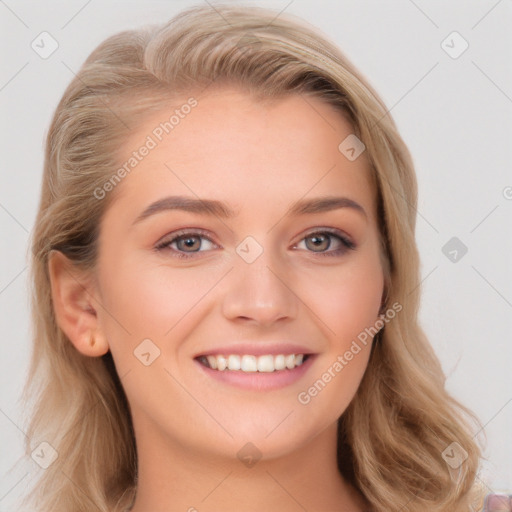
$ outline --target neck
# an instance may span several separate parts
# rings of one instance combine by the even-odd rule
[[[270,512],[332,511],[359,512],[363,510],[363,498],[342,477],[337,466],[336,455],[336,425],[331,426],[294,452],[269,460],[261,459],[254,463],[250,458],[243,462],[236,457],[229,458],[195,453],[181,444],[172,442],[156,429],[151,429],[150,425],[134,424],[137,439],[138,461],[137,495],[131,512],[219,512],[259,512],[263,510]]]

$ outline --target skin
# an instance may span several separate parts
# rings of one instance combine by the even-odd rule
[[[80,353],[97,358],[110,349],[130,404],[136,436],[139,465],[138,493],[132,512],[194,511],[362,511],[363,500],[339,473],[336,463],[336,423],[353,397],[368,364],[370,342],[305,406],[297,400],[297,394],[308,389],[351,345],[359,333],[377,321],[385,283],[380,262],[375,200],[365,154],[350,162],[337,147],[353,131],[349,123],[330,106],[315,98],[294,95],[263,105],[241,90],[221,88],[198,97],[198,106],[116,186],[115,199],[101,221],[98,262],[94,275],[80,273],[58,252],[50,260],[53,299],[59,324]],[[241,340],[260,342],[281,340],[304,344],[317,354],[306,374],[292,385],[269,391],[244,390],[219,382],[199,370],[194,354]],[[176,210],[158,213],[132,225],[147,205],[170,194],[221,200],[237,213],[230,219]],[[287,216],[285,212],[296,200],[332,195],[343,196],[360,203],[365,213],[347,207],[319,213]],[[198,253],[189,251],[190,259],[178,259],[169,247],[158,253],[154,246],[182,228],[200,228],[208,232]],[[148,117],[120,149],[120,160],[124,162],[162,120],[168,119],[169,107]],[[316,250],[310,237],[326,228],[338,229],[357,246],[334,256],[321,255],[344,246],[335,236]],[[250,234],[264,250],[253,263],[248,263],[235,252],[238,245]],[[134,355],[135,348],[148,337],[160,349],[160,356],[146,367]],[[249,441],[262,458],[248,468],[236,454]],[[188,247],[174,243],[172,247],[185,253]]]

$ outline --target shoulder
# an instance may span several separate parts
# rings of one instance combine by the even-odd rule
[[[485,496],[482,508],[476,510],[475,512],[512,512],[512,494],[503,494],[488,494]]]

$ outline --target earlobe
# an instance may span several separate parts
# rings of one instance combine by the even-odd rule
[[[95,357],[104,355],[109,350],[109,346],[107,341],[103,333],[97,331],[95,332],[90,332],[88,339],[84,342],[80,342],[79,345],[74,343],[75,347],[82,353],[89,356]]]
[[[100,327],[94,296],[94,289],[91,278],[81,271],[60,251],[52,251],[49,256],[48,268],[51,286],[52,301],[57,323],[78,351],[87,356],[97,357],[106,353],[109,349],[107,340]]]

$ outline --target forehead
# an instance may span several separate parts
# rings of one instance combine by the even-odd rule
[[[131,161],[127,175],[117,187],[116,194],[130,205],[147,203],[167,194],[178,194],[201,197],[214,197],[230,203],[236,211],[249,204],[262,207],[276,203],[287,204],[309,194],[315,195],[347,192],[358,196],[359,201],[366,202],[366,209],[373,210],[373,189],[369,175],[370,170],[364,153],[354,161],[349,160],[340,149],[340,144],[354,132],[351,124],[338,110],[316,97],[300,94],[291,94],[277,99],[261,101],[241,90],[222,88],[199,95],[191,102],[187,96],[171,101],[148,115],[120,148],[118,157],[121,165]]]

